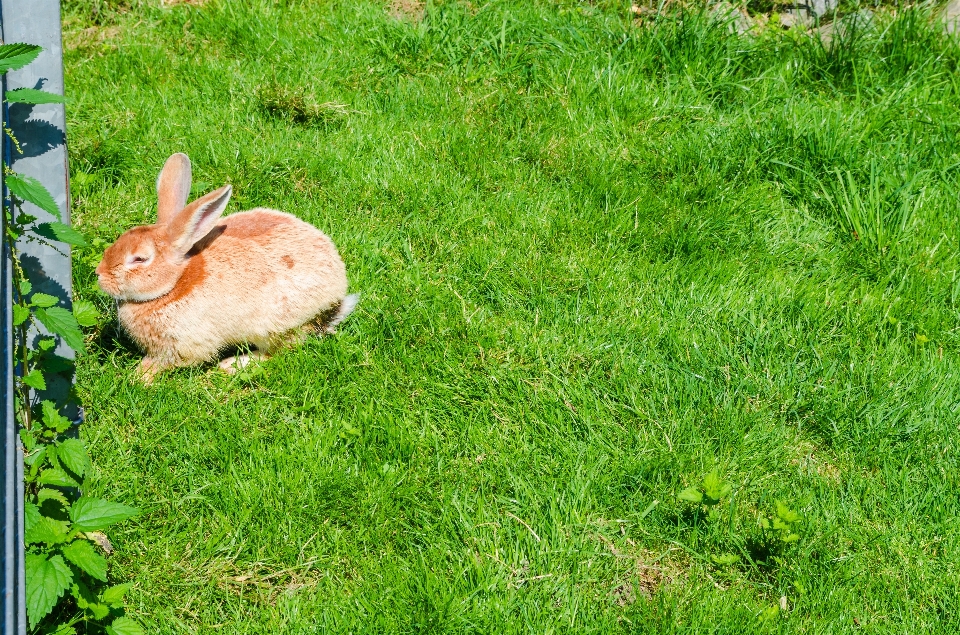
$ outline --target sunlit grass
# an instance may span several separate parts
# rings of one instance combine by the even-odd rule
[[[105,242],[154,217],[154,177],[168,154],[184,150],[194,162],[195,195],[229,181],[235,188],[231,211],[265,205],[298,214],[335,238],[362,303],[337,335],[283,353],[249,378],[227,377],[211,367],[174,371],[147,389],[132,380],[138,354],[111,323],[95,334],[77,376],[101,490],[146,512],[114,537],[113,575],[136,582],[133,608],[153,633],[476,632],[956,632],[960,552],[958,318],[959,48],[916,10],[828,46],[776,33],[740,38],[698,13],[669,14],[654,26],[636,27],[626,3],[522,2],[428,3],[423,17],[394,18],[383,3],[209,1],[195,4],[70,2],[64,11],[73,215],[80,230]],[[773,514],[778,500],[803,516],[798,543],[766,554],[758,519]],[[675,497],[715,469],[733,490],[711,512]],[[95,248],[75,253],[76,292],[111,310],[94,288]],[[856,230],[847,214],[868,215],[881,239]]]

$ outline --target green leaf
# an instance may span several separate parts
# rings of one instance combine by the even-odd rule
[[[711,559],[715,564],[724,566],[728,566],[736,563],[740,561],[740,556],[733,554],[728,554],[711,555]]]
[[[71,226],[61,222],[45,222],[37,225],[33,228],[33,232],[40,236],[48,239],[82,247],[88,245],[85,237]]]
[[[32,203],[41,209],[60,219],[60,212],[56,202],[40,181],[31,177],[15,173],[8,173],[5,178],[6,184],[11,193],[21,200]]]
[[[40,518],[33,523],[29,531],[25,530],[24,538],[25,544],[46,543],[52,545],[58,544],[64,542],[69,532],[69,523],[41,515]]]
[[[73,313],[79,325],[83,327],[88,327],[95,326],[98,322],[100,318],[100,314],[95,305],[91,302],[83,300],[76,300],[73,306]]]
[[[32,305],[37,307],[48,308],[57,305],[60,300],[56,297],[48,294],[37,292],[30,299]]]
[[[111,625],[106,627],[105,629],[109,635],[144,635],[144,632],[141,626],[135,621],[126,617],[117,617]]]
[[[21,88],[5,92],[5,97],[7,102],[14,103],[37,104],[62,103],[66,103],[66,97],[42,90],[27,88]]]
[[[65,557],[83,571],[89,575],[106,583],[107,562],[105,558],[95,551],[93,545],[89,542],[83,539],[74,541],[62,548],[62,552]]]
[[[35,59],[42,50],[42,47],[33,44],[19,43],[0,44],[0,74],[5,73],[10,70],[15,70],[24,67]]]
[[[30,531],[33,526],[38,522],[41,517],[41,514],[38,505],[29,502],[25,502],[24,507],[24,528],[25,532]]]
[[[18,326],[24,323],[30,317],[30,309],[25,306],[17,304],[12,305],[13,313],[13,326]]]
[[[72,626],[66,624],[62,624],[58,626],[57,630],[52,633],[52,635],[77,635],[76,629]]]
[[[23,296],[29,295],[32,290],[32,285],[28,280],[24,279],[20,281],[20,294]]]
[[[24,459],[25,465],[38,469],[43,462],[43,460],[46,456],[46,452],[47,446],[38,447],[40,448],[30,452]],[[35,469],[31,469],[31,474],[35,473]]]
[[[71,477],[63,470],[59,468],[48,468],[41,472],[37,482],[43,485],[49,485],[67,487],[78,487],[79,483]]]
[[[37,440],[35,431],[22,428],[19,433],[20,438],[25,450],[29,453],[35,449],[37,444]]]
[[[27,554],[25,558],[26,600],[26,606],[31,629],[54,608],[58,600],[70,586],[73,576],[71,570],[60,555],[55,555],[48,559],[44,554]]]
[[[38,505],[42,505],[47,500],[55,500],[61,503],[65,509],[71,505],[63,492],[54,489],[42,488],[37,493],[37,497]]]
[[[800,538],[799,534],[793,533],[782,538],[783,543],[790,543],[797,542]]]
[[[22,378],[23,383],[32,388],[39,390],[46,390],[46,383],[41,371],[35,368]]]
[[[703,484],[703,489],[705,496],[708,500],[708,504],[716,504],[723,498],[730,494],[732,487],[730,484],[722,480],[715,469],[704,477]]]
[[[76,320],[71,312],[61,307],[52,307],[47,309],[40,308],[35,311],[35,316],[51,333],[61,336],[66,344],[79,353],[85,352],[83,335]]]
[[[803,519],[801,516],[795,512],[789,509],[786,505],[779,501],[776,501],[776,513],[778,517],[786,523],[791,524],[799,522]]]
[[[95,620],[101,620],[108,616],[111,608],[106,605],[97,603],[87,605],[87,610],[91,612]]]
[[[50,400],[44,400],[41,405],[43,422],[46,427],[56,430],[58,432],[65,432],[72,424],[68,418],[60,414],[56,404]]]
[[[694,503],[701,503],[703,500],[703,496],[698,487],[692,486],[685,489],[678,494],[679,499]]]
[[[82,497],[73,504],[70,513],[71,519],[74,523],[76,528],[82,531],[92,531],[104,528],[113,524],[136,516],[140,512],[136,508],[100,499],[88,497]]]
[[[82,478],[91,465],[85,444],[81,440],[74,438],[68,438],[58,445],[58,457],[62,464],[78,476]]]
[[[127,591],[132,587],[132,583],[124,583],[107,588],[101,593],[100,600],[103,604],[109,605],[113,608],[120,608],[122,605],[123,598]]]

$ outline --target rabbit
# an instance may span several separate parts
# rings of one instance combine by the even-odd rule
[[[191,164],[186,154],[176,153],[167,160],[157,180],[158,217],[155,225],[135,227],[121,235],[105,252],[95,271],[101,288],[116,300],[120,325],[147,353],[138,366],[141,378],[148,384],[162,370],[212,361],[226,348],[251,344],[256,349],[255,358],[267,358],[280,346],[300,342],[312,331],[330,332],[357,307],[359,295],[347,295],[348,283],[344,264],[332,240],[318,229],[292,215],[262,207],[221,218],[233,190],[228,184],[186,205],[191,185]],[[219,367],[230,373],[250,362],[251,354],[223,359]]]

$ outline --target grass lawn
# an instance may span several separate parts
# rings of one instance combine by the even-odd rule
[[[108,314],[77,374],[95,464],[94,493],[142,508],[143,516],[114,530],[113,577],[136,582],[129,608],[152,633],[846,633],[957,633],[960,626],[960,45],[909,9],[837,38],[831,48],[784,32],[742,37],[694,12],[637,23],[626,2],[445,2],[388,6],[383,2],[217,0],[161,6],[159,0],[73,0],[64,6],[73,221],[96,245],[74,252],[75,291]],[[126,229],[155,219],[155,178],[167,155],[186,151],[194,162],[195,195],[232,182],[231,212],[262,205],[295,213],[334,237],[362,302],[337,335],[287,351],[248,374],[231,378],[211,366],[173,371],[146,388],[133,380],[139,353],[119,334],[109,298],[96,291],[93,270],[104,247]],[[711,506],[677,498],[712,474],[732,488]],[[779,504],[803,517],[785,530],[762,529]]]

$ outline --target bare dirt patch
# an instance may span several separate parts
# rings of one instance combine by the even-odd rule
[[[419,23],[424,19],[425,13],[425,2],[418,0],[392,0],[388,9],[389,15],[398,20],[403,20],[415,23]]]
[[[103,44],[110,45],[111,41],[118,35],[120,31],[119,27],[115,26],[106,27],[100,26],[93,26],[77,31],[65,31],[64,36],[64,43],[67,49],[71,50]]]

